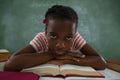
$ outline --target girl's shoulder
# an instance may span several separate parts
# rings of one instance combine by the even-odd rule
[[[46,38],[45,33],[46,32],[40,32],[38,33],[37,33],[36,37],[45,38]]]
[[[75,35],[75,37],[79,37],[77,36],[81,37],[80,33],[78,32],[76,32]]]
[[[45,35],[45,32],[40,32],[38,33],[36,34],[38,35]]]
[[[45,32],[41,32],[37,33],[38,34],[34,37],[33,41],[43,42],[46,43],[47,42],[47,38],[46,37]]]

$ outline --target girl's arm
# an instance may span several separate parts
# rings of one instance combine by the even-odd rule
[[[85,44],[81,50],[80,51],[87,56],[86,57],[85,59],[80,59],[80,62],[77,64],[80,64],[93,67],[96,69],[105,69],[106,67],[106,62],[103,58],[103,57],[98,54],[89,44]]]
[[[25,68],[31,67],[34,66],[45,63],[54,58],[53,57],[53,56],[47,52],[45,53],[39,53],[41,54],[36,53],[35,49],[30,45],[27,46],[14,54],[6,63],[4,67],[4,70],[7,71],[19,71]]]
[[[85,66],[90,66],[96,69],[105,69],[106,65],[106,63],[104,59],[88,44],[86,44],[80,51],[86,56],[75,54],[77,53],[72,53],[72,56],[70,55],[69,54],[62,57],[58,57],[58,59],[57,60],[53,60],[47,63],[58,64],[56,65],[69,64],[73,64]]]

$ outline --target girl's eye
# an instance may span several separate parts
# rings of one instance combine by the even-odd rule
[[[71,36],[67,36],[66,39],[68,40],[72,40],[73,37]]]
[[[58,37],[55,35],[50,35],[51,40],[52,39],[56,39]]]

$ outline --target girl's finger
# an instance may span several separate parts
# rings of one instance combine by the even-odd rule
[[[73,61],[79,62],[80,60],[77,58],[72,58]]]
[[[85,58],[86,56],[87,55],[76,53],[70,53],[69,55],[73,57],[81,58]]]

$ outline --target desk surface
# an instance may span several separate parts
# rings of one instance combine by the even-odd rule
[[[70,77],[67,78],[65,79],[67,80],[69,79],[68,78],[70,79],[68,80],[77,80],[83,79],[96,80],[111,80],[115,79],[120,80],[120,73],[107,68],[104,70],[98,70],[99,72],[105,76],[105,78],[96,78],[82,77]],[[40,77],[40,80],[66,80],[61,78],[61,79],[49,77]],[[2,71],[3,70],[4,62],[0,62],[0,71]]]

